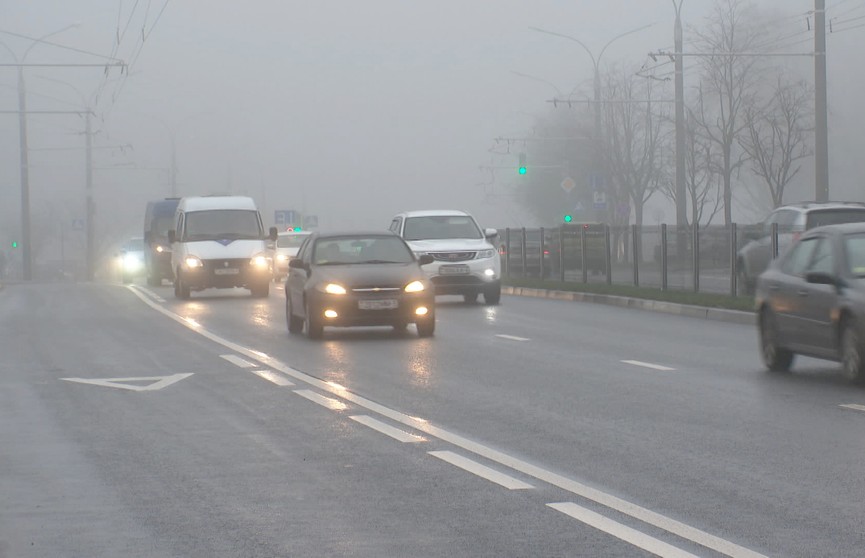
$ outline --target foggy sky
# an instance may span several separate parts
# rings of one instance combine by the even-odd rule
[[[100,231],[122,237],[140,235],[144,201],[168,195],[171,138],[176,146],[179,194],[236,193],[254,196],[270,222],[274,209],[295,209],[318,215],[325,228],[386,228],[393,213],[409,209],[450,208],[470,210],[486,226],[538,225],[510,196],[516,176],[498,169],[493,182],[478,166],[515,164],[488,152],[495,137],[529,135],[534,116],[550,110],[546,100],[581,84],[583,94],[591,94],[592,60],[576,43],[529,30],[533,26],[578,37],[597,54],[611,37],[651,22],[652,27],[613,43],[601,63],[641,64],[649,51],[672,48],[674,12],[670,0],[495,0],[416,2],[401,0],[291,1],[170,0],[157,25],[152,25],[165,0],[141,0],[132,14],[133,0],[0,0],[0,30],[38,37],[77,22],[79,26],[52,37],[51,41],[104,55],[113,53],[117,34],[131,21],[115,56],[133,64],[127,77],[113,68],[106,83],[102,68],[26,68],[29,109],[75,110],[97,93],[94,185]],[[831,198],[865,199],[859,177],[865,175],[862,148],[863,111],[859,101],[865,82],[859,53],[865,51],[865,28],[829,36]],[[84,217],[83,117],[71,115],[29,116],[33,210],[63,221]],[[0,187],[4,215],[18,215],[18,117],[0,113]],[[811,0],[760,0],[757,5],[804,28]],[[29,53],[27,62],[101,62],[97,58],[40,44]],[[0,110],[17,110],[15,69],[0,67]],[[685,24],[699,26],[711,3],[707,0],[685,0]],[[813,197],[813,173],[809,164],[798,184],[802,197]],[[0,33],[0,40],[20,56],[31,42]],[[789,61],[808,77],[809,61]],[[841,0],[836,14],[858,6]],[[9,53],[0,46],[0,62],[12,62]],[[541,80],[519,77],[512,72],[531,74]],[[794,50],[807,51],[812,45],[804,43]],[[141,46],[141,32],[151,33]]]

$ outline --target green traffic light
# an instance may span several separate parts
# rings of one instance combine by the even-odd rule
[[[13,248],[17,248],[18,246],[18,242],[16,241],[12,241],[11,246]]]
[[[302,228],[298,226],[297,226],[293,228],[294,233],[295,232],[301,232],[302,230]]]
[[[525,166],[521,166],[518,170],[519,174],[524,175],[526,174],[527,170]]]
[[[563,218],[563,219],[565,223],[569,223],[573,221],[573,217],[570,215],[565,215]]]

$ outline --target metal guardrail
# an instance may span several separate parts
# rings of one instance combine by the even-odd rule
[[[563,225],[555,228],[500,228],[500,252],[504,277],[509,278],[541,278],[567,282],[600,283],[652,287],[662,290],[679,290],[736,295],[745,294],[739,280],[739,252],[744,245],[761,237],[774,259],[779,254],[778,231],[776,226],[766,240],[758,225],[694,227],[681,230],[671,225],[615,227],[595,223]]]

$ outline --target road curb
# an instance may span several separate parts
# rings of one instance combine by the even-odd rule
[[[755,314],[751,312],[706,307],[612,295],[520,287],[502,286],[502,293],[509,295],[579,302],[586,302],[653,311],[683,316],[749,325],[755,325],[756,321]]]

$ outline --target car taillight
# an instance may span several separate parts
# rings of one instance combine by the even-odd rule
[[[544,250],[544,255],[549,255],[550,253],[550,251],[548,250]]]

